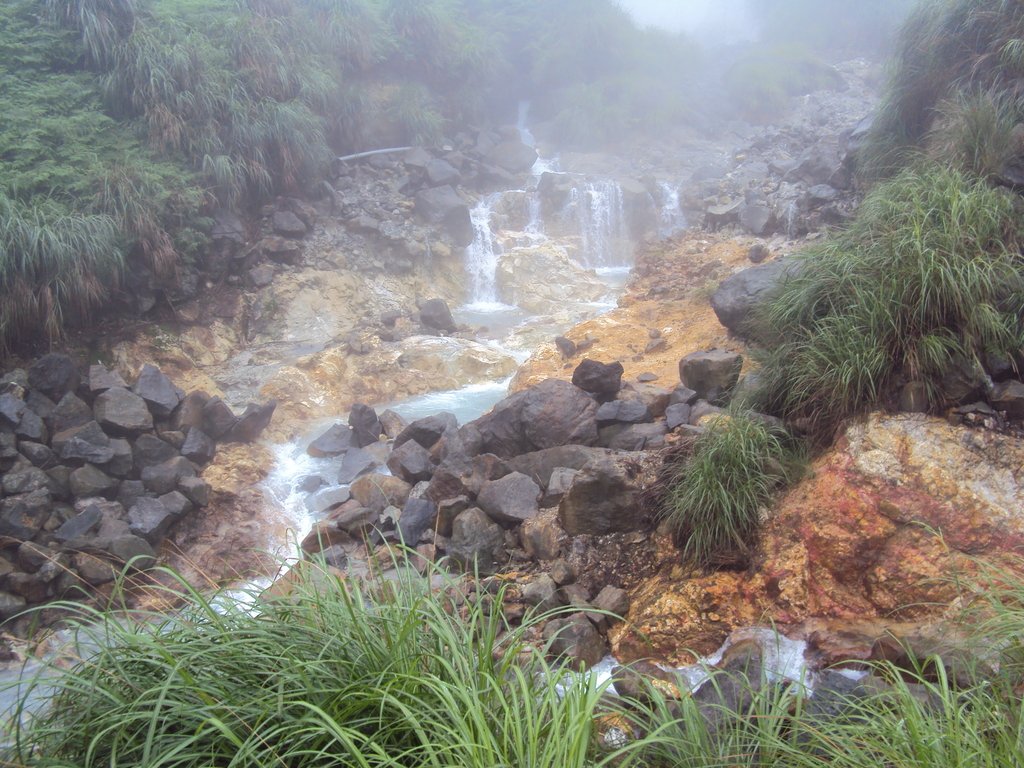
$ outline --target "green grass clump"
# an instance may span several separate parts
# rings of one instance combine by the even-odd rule
[[[932,409],[946,404],[946,374],[956,369],[976,378],[987,353],[1014,359],[1024,340],[1024,265],[1020,253],[1020,223],[1011,196],[942,166],[931,164],[910,169],[877,188],[865,199],[855,223],[841,234],[801,255],[798,269],[765,306],[753,326],[770,351],[764,353],[759,407],[788,419],[801,419],[814,438],[826,442],[846,417],[883,403],[904,381],[923,383]]]
[[[17,732],[16,765],[71,768],[246,767],[259,768],[322,766],[528,766],[557,768],[605,765],[611,758],[599,750],[594,719],[603,687],[583,678],[565,678],[566,670],[525,644],[537,621],[510,628],[497,610],[502,596],[486,596],[482,588],[461,608],[412,569],[367,589],[336,578],[307,563],[288,577],[293,589],[285,598],[259,598],[250,610],[231,600],[195,596],[179,614],[132,623],[78,609],[84,621],[99,623],[80,631],[98,638],[97,654],[39,685],[54,685],[46,712]],[[617,757],[630,764],[628,749]]]
[[[796,454],[786,432],[754,417],[736,412],[716,419],[694,443],[692,455],[683,461],[670,483],[664,502],[664,513],[683,545],[684,557],[702,565],[725,561],[749,550],[760,524],[761,512],[776,490],[795,476]]]
[[[929,134],[939,126],[940,142],[950,140],[949,130],[942,130],[942,123],[949,121],[950,103],[967,109],[967,122],[978,122],[979,114],[969,114],[979,108],[991,114],[991,107],[979,101],[979,94],[1018,122],[1024,114],[1024,5],[1014,0],[945,0],[941,2],[921,2],[903,26],[891,68],[890,78],[862,157],[862,174],[871,179],[891,176],[912,161],[919,151],[929,146]],[[986,136],[967,129],[959,137],[964,143],[950,152],[951,158],[965,155],[968,161],[987,149],[977,143]]]
[[[827,89],[844,90],[847,86],[838,71],[807,50],[797,45],[759,46],[747,53],[734,64],[725,75],[725,85],[732,100],[749,119],[765,121],[778,117],[788,105],[792,97]]]

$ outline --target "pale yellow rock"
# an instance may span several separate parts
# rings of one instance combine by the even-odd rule
[[[571,260],[565,250],[552,244],[532,247],[515,248],[500,257],[496,274],[496,289],[499,297],[503,302],[521,307],[531,313],[544,314],[555,312],[565,305],[599,301],[608,294],[608,288],[592,270],[584,269]]]

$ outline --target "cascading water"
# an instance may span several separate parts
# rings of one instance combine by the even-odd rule
[[[469,308],[477,310],[499,305],[496,290],[496,273],[498,262],[502,249],[493,232],[491,226],[494,205],[501,197],[501,193],[488,196],[477,203],[470,214],[474,232],[474,240],[466,250],[466,268],[470,281],[470,295]]]
[[[668,237],[687,227],[685,217],[680,206],[680,192],[678,187],[666,182],[659,182],[662,204],[659,214],[659,236]]]
[[[587,266],[596,269],[620,269],[629,265],[632,247],[630,240],[622,190],[616,181],[608,179],[588,181],[581,187],[574,187],[568,205],[579,226],[582,249],[582,259]]]

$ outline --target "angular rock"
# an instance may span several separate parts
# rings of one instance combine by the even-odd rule
[[[98,395],[95,401],[92,412],[96,420],[105,431],[112,435],[134,436],[153,429],[153,419],[146,402],[139,396],[125,388],[112,387]]]
[[[181,455],[196,464],[203,465],[212,460],[216,452],[216,443],[199,428],[190,428],[181,449]]]
[[[42,418],[31,410],[26,408],[15,428],[15,432],[18,437],[24,440],[33,441],[40,443],[45,443],[49,441],[49,432]]]
[[[7,496],[15,496],[19,494],[25,494],[50,488],[49,478],[45,471],[26,463],[19,463],[3,475],[1,487]]]
[[[744,270],[723,280],[711,300],[712,306],[721,324],[737,335],[760,340],[756,329],[751,322],[753,314],[783,283],[786,279],[796,274],[799,262],[792,259],[781,259]]]
[[[426,327],[441,331],[454,332],[457,328],[448,305],[443,299],[436,298],[424,301],[419,309],[420,322]]]
[[[579,470],[566,467],[558,467],[553,470],[550,477],[541,500],[541,505],[545,507],[550,507],[557,506],[561,501],[565,494],[571,486]]]
[[[317,458],[328,458],[338,456],[346,452],[352,445],[352,429],[348,426],[340,423],[334,425],[311,442],[307,449],[308,455]]]
[[[116,495],[119,484],[117,480],[109,476],[91,464],[87,464],[72,472],[69,479],[71,492],[75,498],[89,498],[99,496],[112,498]]]
[[[410,498],[403,507],[399,518],[398,529],[402,542],[411,547],[419,543],[423,534],[435,525],[438,514],[438,508],[431,500],[420,498]]]
[[[141,478],[146,489],[157,495],[168,493],[176,489],[180,480],[187,477],[194,477],[196,473],[195,467],[184,457],[179,456],[159,464],[147,467],[142,472]]]
[[[437,504],[437,513],[436,530],[439,535],[449,539],[452,534],[452,526],[456,517],[464,511],[472,507],[472,504],[467,496],[459,496],[452,498],[443,500]]]
[[[98,505],[91,505],[64,523],[53,533],[58,542],[66,543],[86,538],[98,529],[103,520],[103,515],[101,509]]]
[[[19,424],[27,408],[23,400],[10,393],[5,393],[0,396],[0,425],[4,425],[13,428]]]
[[[221,439],[231,431],[239,419],[227,404],[221,398],[213,396],[203,406],[203,416],[202,427],[204,432],[215,440]]]
[[[621,388],[621,380],[623,373],[623,367],[621,363],[617,362],[606,364],[595,360],[585,359],[573,370],[572,383],[581,389],[594,395],[604,402],[614,398]]]
[[[358,448],[362,448],[378,442],[384,430],[373,407],[360,403],[356,403],[352,407],[349,414],[348,423],[352,430],[352,443]]]
[[[135,468],[140,471],[152,466],[165,462],[178,456],[179,452],[173,445],[154,435],[145,434],[138,437],[133,444],[132,451]]]
[[[536,516],[539,511],[538,502],[541,491],[540,487],[530,478],[516,471],[499,479],[484,483],[477,498],[478,505],[492,519],[502,524],[517,525]]]
[[[473,422],[471,426],[478,432],[481,452],[491,453],[504,458],[563,445],[595,445],[598,437],[595,416],[598,404],[580,388],[564,381],[549,379],[502,401],[488,414]]]
[[[118,494],[117,501],[124,509],[130,509],[136,502],[140,498],[148,494],[141,480],[126,480],[121,483]]]
[[[52,450],[47,446],[43,444],[26,441],[22,441],[18,447],[21,454],[26,458],[35,466],[45,470],[50,468],[57,463],[56,457]]]
[[[559,520],[566,532],[573,536],[584,534],[597,535],[640,530],[645,523],[640,502],[641,491],[638,462],[636,458],[627,454],[617,457],[608,456],[596,457],[579,471],[559,505]]]
[[[66,355],[55,353],[50,353],[36,360],[30,367],[28,371],[28,383],[30,388],[41,392],[48,397],[55,401],[77,388],[80,379],[77,367],[72,359]]]
[[[479,508],[471,508],[458,515],[453,522],[452,533],[448,548],[448,556],[466,572],[488,575],[495,573],[506,560],[504,548],[504,534],[500,526],[495,523]]]
[[[173,524],[177,521],[178,517],[158,499],[150,498],[141,498],[128,512],[129,529],[131,534],[142,538],[151,545],[155,545],[162,541]]]
[[[307,508],[315,514],[322,515],[336,508],[349,501],[351,494],[348,488],[333,487],[321,490],[309,497],[306,502]]]
[[[393,474],[411,484],[430,479],[435,469],[429,452],[415,441],[410,440],[395,449],[387,461],[387,465]]]
[[[156,553],[146,539],[133,534],[116,537],[104,550],[120,561],[139,570],[146,570],[155,566],[157,562]]]
[[[299,238],[304,237],[308,231],[306,224],[293,212],[286,210],[278,210],[273,213],[271,222],[274,232],[279,235],[286,237]]]
[[[87,377],[87,384],[89,392],[94,396],[113,388],[123,388],[127,389],[128,385],[117,371],[111,371],[102,365],[94,364],[89,367]]]
[[[596,420],[599,427],[615,424],[633,424],[648,423],[654,420],[649,409],[641,402],[637,400],[614,400],[602,404],[596,413]]]
[[[398,477],[379,475],[365,475],[352,483],[350,490],[353,498],[362,506],[377,514],[381,513],[387,506],[393,506],[401,509],[410,496],[412,486]]]
[[[55,435],[52,442],[52,448],[62,460],[74,463],[90,463],[101,466],[112,460],[114,455],[109,438],[95,421],[91,421],[85,424],[63,431]]]
[[[542,612],[553,610],[564,604],[559,594],[558,586],[549,574],[541,574],[521,588],[522,601]]]
[[[428,162],[425,169],[428,182],[430,186],[435,187],[445,185],[455,185],[461,180],[461,174],[457,169],[445,160],[434,158]]]
[[[684,403],[677,403],[672,405],[666,410],[665,419],[666,428],[670,431],[674,430],[682,425],[689,424],[691,413],[691,406]]]
[[[66,393],[54,407],[47,419],[51,429],[55,434],[87,423],[94,420],[93,410],[82,400],[72,393]]]
[[[41,531],[51,515],[52,500],[49,491],[41,489],[27,494],[5,498],[0,503],[0,536],[7,536],[24,541],[31,540]]]
[[[695,391],[699,397],[717,405],[726,402],[738,381],[743,362],[742,356],[736,353],[720,349],[693,353],[683,358],[679,364],[680,379],[683,385]]]
[[[133,392],[146,401],[152,414],[156,417],[161,419],[170,417],[172,413],[182,400],[182,395],[169,378],[153,365],[146,364],[142,368],[132,389]]]
[[[1009,380],[996,385],[989,399],[992,406],[998,411],[1005,411],[1009,419],[1024,419],[1024,383],[1016,380]]]
[[[631,451],[658,450],[664,447],[668,428],[664,422],[641,424],[618,424],[600,429],[599,441],[604,447],[618,451]]]
[[[195,391],[187,394],[172,415],[170,425],[172,429],[187,433],[188,429],[193,427],[204,428],[204,408],[211,398],[208,394],[202,391]]]
[[[545,627],[543,635],[552,656],[566,660],[574,667],[584,670],[594,666],[602,660],[607,652],[607,645],[592,623],[581,612],[568,618],[551,620]]]
[[[515,174],[525,173],[531,170],[538,158],[537,150],[520,141],[514,140],[503,142],[494,147],[488,155],[489,162],[510,173]]]
[[[0,621],[6,621],[16,616],[26,609],[27,605],[25,598],[6,592],[0,592]]]
[[[443,412],[416,420],[406,426],[396,437],[394,445],[396,449],[411,440],[428,450],[432,448],[445,433],[458,428],[458,421],[454,414]]]
[[[395,439],[408,425],[407,420],[399,414],[389,408],[380,414],[379,419],[382,426],[383,434],[390,439]]]
[[[192,510],[194,506],[192,502],[182,493],[178,490],[159,496],[157,500],[161,502],[172,514],[179,519]]]
[[[210,494],[210,487],[208,483],[200,477],[182,477],[178,483],[178,490],[193,504],[198,507],[205,507],[209,504]]]
[[[377,468],[380,464],[377,458],[367,451],[360,448],[353,448],[346,452],[339,471],[337,482],[343,485],[348,485],[361,476]]]
[[[276,400],[271,400],[265,404],[249,403],[242,414],[223,438],[226,442],[250,443],[255,441],[262,433],[270,423],[277,404]]]
[[[474,231],[468,207],[452,186],[446,185],[422,190],[415,195],[415,212],[428,222],[443,226],[457,247],[468,247],[474,240]]]

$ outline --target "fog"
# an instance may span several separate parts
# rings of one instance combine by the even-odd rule
[[[632,15],[640,25],[657,27],[687,34],[699,39],[713,39],[721,43],[738,42],[755,39],[758,34],[758,26],[749,7],[749,0],[620,0],[620,5]]]

